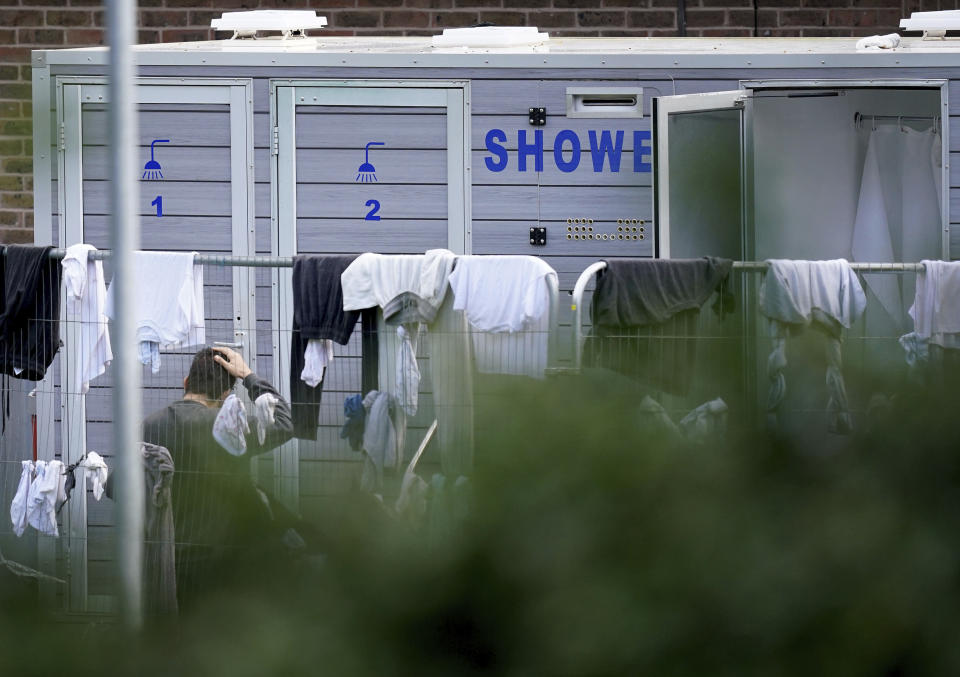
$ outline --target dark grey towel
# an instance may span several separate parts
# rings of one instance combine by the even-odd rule
[[[625,375],[657,390],[677,395],[685,395],[689,392],[696,364],[697,346],[697,320],[701,306],[716,291],[720,290],[721,314],[732,310],[732,299],[724,294],[722,287],[732,267],[732,260],[716,258],[695,259],[607,259],[607,268],[599,273],[591,307],[591,318],[595,327],[583,346],[585,365],[604,367]]]
[[[171,488],[174,476],[174,465],[170,452],[164,447],[144,442],[141,447],[145,471],[146,499],[144,565],[144,601],[146,613],[152,615],[176,614],[178,610],[175,561],[175,534],[171,495]]]
[[[732,267],[732,260],[713,257],[694,259],[672,259],[614,258],[605,260],[607,267],[598,273],[596,288],[591,307],[591,317],[594,325],[608,327],[641,327],[663,323],[681,311],[699,309],[728,276]]]

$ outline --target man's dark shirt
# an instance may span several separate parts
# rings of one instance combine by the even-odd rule
[[[273,426],[268,426],[264,444],[258,442],[255,421],[250,417],[250,432],[246,437],[247,453],[239,457],[231,455],[213,438],[213,425],[219,410],[192,400],[180,400],[149,416],[144,423],[143,440],[168,448],[173,459],[175,471],[171,494],[178,561],[195,557],[206,557],[208,553],[223,546],[255,546],[248,539],[258,525],[264,523],[267,509],[252,482],[249,472],[251,456],[276,448],[291,438],[293,427],[289,405],[269,383],[251,373],[243,381],[252,401],[264,393],[273,393],[278,399]]]

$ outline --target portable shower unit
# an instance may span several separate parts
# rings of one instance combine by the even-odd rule
[[[443,246],[457,253],[542,255],[559,273],[562,298],[586,266],[604,257],[683,257],[718,254],[732,259],[874,257],[886,246],[893,261],[960,256],[960,237],[952,237],[951,223],[960,223],[960,174],[951,170],[951,159],[960,153],[960,136],[951,134],[951,114],[960,116],[960,42],[906,39],[893,51],[857,52],[854,39],[553,39],[515,47],[433,46],[430,38],[323,37],[245,39],[138,47],[141,158],[155,173],[139,177],[143,248],[289,257],[298,253],[417,253]],[[107,50],[96,48],[33,52],[35,242],[60,244],[82,241],[107,248]],[[287,388],[292,295],[289,270],[233,267],[207,275],[207,340],[238,344],[255,370]],[[280,492],[307,517],[324,509],[339,469],[354,458],[336,433],[346,382],[330,385],[322,410],[320,442],[287,445],[257,466],[262,477],[274,472]],[[78,456],[85,446],[110,456],[109,377],[103,377],[84,398],[65,380],[62,399],[42,393],[37,402],[40,454]],[[72,608],[102,608],[113,514],[101,504],[71,506],[69,530],[84,545],[70,559]],[[931,181],[881,178],[878,189],[896,203],[883,238],[857,223],[869,145],[891,134],[894,140],[876,149],[881,167],[896,167],[908,153],[927,152]],[[145,376],[145,413],[178,397],[189,354],[170,375]],[[873,294],[892,304],[888,325],[901,322],[906,289],[879,285]],[[567,340],[554,366],[571,365]],[[570,303],[561,303],[561,323],[569,327]],[[57,557],[53,544],[45,544],[47,558]]]

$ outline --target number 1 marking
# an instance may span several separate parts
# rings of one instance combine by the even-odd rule
[[[163,217],[162,208],[162,196],[157,196],[155,200],[150,203],[152,206],[156,205],[156,217]]]

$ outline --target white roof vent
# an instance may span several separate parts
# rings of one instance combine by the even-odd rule
[[[910,19],[902,19],[899,28],[910,31],[923,31],[923,39],[945,37],[947,31],[954,30],[960,30],[960,11],[954,10],[943,11],[912,12]]]
[[[542,45],[549,40],[549,34],[539,32],[537,28],[532,26],[514,27],[484,26],[467,28],[445,29],[442,34],[433,36],[432,41],[432,47],[441,49],[460,48],[487,49],[505,49],[521,47],[536,47]]]
[[[315,11],[307,10],[256,10],[250,11],[223,12],[220,19],[212,19],[211,28],[218,31],[234,31],[231,39],[251,37],[256,38],[258,31],[278,31],[282,33],[284,39],[294,36],[303,37],[306,30],[322,28],[327,25],[327,17],[317,16]]]

